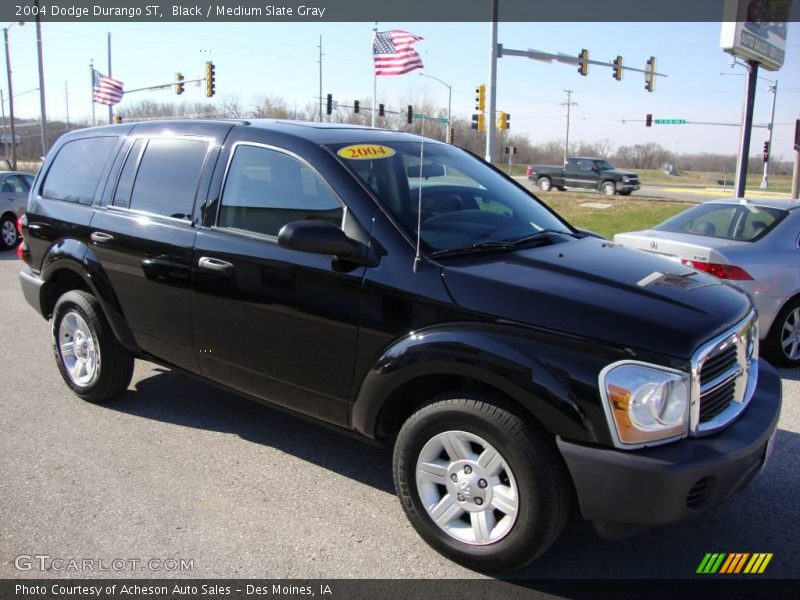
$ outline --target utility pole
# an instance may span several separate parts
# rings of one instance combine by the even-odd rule
[[[111,48],[111,34],[109,31],[107,34],[108,67],[108,77],[111,78],[112,76],[112,71]],[[108,123],[113,125],[113,106],[109,104],[108,109]]]
[[[800,198],[800,133],[798,130],[800,127],[796,121],[796,126],[794,143],[795,157],[793,172],[791,192],[791,198],[796,199]],[[797,119],[800,120],[800,114]]]
[[[566,134],[565,138],[564,159],[564,163],[566,163],[568,159],[569,145],[570,115],[571,115],[571,106],[577,106],[577,103],[571,102],[571,94],[574,92],[571,90],[563,90],[567,95],[567,102],[559,104],[567,107],[566,122]]]
[[[66,116],[66,126],[69,131],[69,100],[68,83],[65,79],[65,94]]]
[[[745,190],[749,159],[749,153],[755,98],[758,70],[758,63],[749,59],[746,64],[748,71],[746,79],[745,98],[745,102],[741,134],[739,153],[739,160],[737,168],[734,197],[739,198],[743,198],[745,194]]]
[[[769,182],[768,179],[768,172],[771,159],[773,131],[778,82],[776,79],[768,89],[773,95],[771,107],[771,114],[769,128],[768,142],[766,159],[764,162],[764,168],[762,180],[760,188],[764,189],[768,189]]]
[[[6,121],[4,103],[4,95],[2,90],[0,90],[0,110],[2,113],[2,132],[4,143],[4,160],[8,165],[10,170],[11,168],[10,163],[8,159],[8,149],[9,151],[8,138],[6,132]]]
[[[12,74],[10,58],[10,52],[8,32],[11,27],[17,23],[12,23],[10,26],[3,29],[4,37],[6,60],[8,87],[9,115],[10,123],[10,129],[11,161],[10,165],[12,170],[16,170],[17,166],[16,153],[15,123],[14,120],[14,105],[12,79]],[[24,26],[24,22],[19,22],[20,26]]]
[[[322,37],[320,34],[318,47],[319,49],[319,61],[318,59],[319,67],[319,121],[322,122],[323,118],[323,97],[322,60],[323,55],[322,48]]]
[[[40,125],[42,152],[42,160],[47,153],[46,142],[46,130],[47,126],[45,94],[45,86],[43,64],[42,35],[41,30],[41,14],[38,10],[40,0],[36,0],[35,5],[37,9],[36,22],[36,32],[38,64],[39,89],[40,95]]]
[[[485,160],[490,163],[492,162],[495,140],[495,132],[496,126],[495,122],[496,100],[496,79],[498,52],[498,45],[497,41],[498,33],[498,0],[491,0],[490,33],[490,54],[488,84],[488,111],[486,129],[486,143]]]

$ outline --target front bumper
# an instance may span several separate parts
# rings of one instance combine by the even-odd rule
[[[557,444],[572,476],[583,517],[598,524],[599,531],[620,529],[616,525],[651,526],[674,522],[696,517],[726,501],[732,494],[741,489],[757,474],[767,458],[768,446],[776,430],[781,406],[781,380],[773,368],[761,359],[757,387],[747,408],[736,421],[716,434],[700,438],[689,438],[667,445],[631,451],[602,448],[569,442],[559,438]]]
[[[635,191],[640,189],[640,185],[638,183],[634,183],[618,182],[616,185],[617,191]]]

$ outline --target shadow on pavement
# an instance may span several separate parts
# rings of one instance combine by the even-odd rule
[[[385,492],[394,493],[391,469],[391,450],[374,446],[326,427],[243,398],[187,376],[155,366],[156,373],[135,383],[135,390],[128,390],[123,396],[103,406],[107,408],[142,417],[183,426],[235,434],[251,442],[275,448]]]

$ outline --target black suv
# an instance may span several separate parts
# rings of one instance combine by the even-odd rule
[[[53,353],[65,381],[77,395],[91,402],[107,401],[127,388],[137,356],[204,378],[257,400],[276,404],[394,447],[394,479],[403,508],[422,538],[448,557],[479,570],[509,570],[533,560],[555,541],[576,498],[580,511],[604,535],[613,536],[702,514],[745,486],[767,460],[780,412],[780,378],[759,358],[755,314],[746,295],[707,275],[651,255],[619,247],[576,230],[503,173],[456,147],[402,133],[344,126],[282,122],[172,121],[96,128],[65,134],[50,152],[33,186],[23,231],[21,284],[27,301],[52,323]]]

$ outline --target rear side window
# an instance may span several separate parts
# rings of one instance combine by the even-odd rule
[[[190,219],[198,183],[208,148],[208,141],[202,140],[163,138],[152,138],[147,144],[138,166],[130,196],[129,209],[180,219]],[[128,170],[130,175],[133,168],[126,164],[123,171]],[[115,205],[119,205],[115,193]],[[131,152],[128,162],[135,153]],[[124,201],[120,200],[120,204],[124,206]]]
[[[94,194],[105,166],[111,155],[118,138],[114,136],[87,138],[66,143],[58,152],[48,172],[43,185],[42,196],[46,198],[80,203],[89,205],[93,203]]]
[[[316,172],[294,157],[272,149],[240,144],[236,149],[227,174],[222,195],[218,226],[236,228],[272,236],[276,236],[284,224],[303,219],[322,219],[341,226],[343,215],[343,208],[326,184]]]

